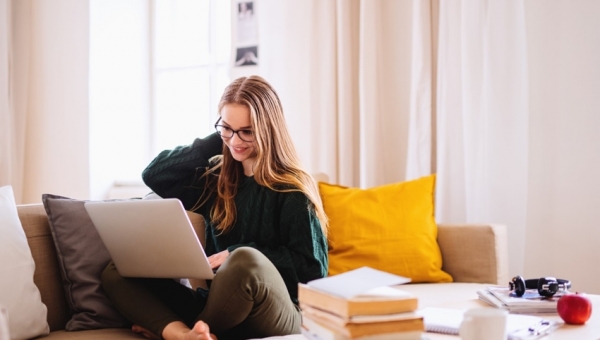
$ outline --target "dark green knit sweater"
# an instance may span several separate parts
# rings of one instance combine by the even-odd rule
[[[237,217],[233,228],[227,233],[219,234],[210,218],[210,211],[215,201],[214,193],[204,205],[194,211],[204,216],[206,223],[206,255],[210,256],[226,249],[232,252],[238,247],[245,246],[256,248],[272,261],[285,282],[292,301],[297,304],[297,283],[324,277],[327,273],[328,262],[327,253],[327,244],[318,219],[307,198],[302,192],[277,192],[257,184],[253,177],[245,177],[240,182],[235,199]],[[179,198],[187,210],[192,209],[202,195],[206,181],[200,178],[209,167],[209,158],[222,153],[223,142],[216,133],[202,139],[196,139],[192,144],[161,152],[144,171],[142,175],[144,181],[155,193],[164,198]]]

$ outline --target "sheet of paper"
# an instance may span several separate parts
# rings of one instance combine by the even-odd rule
[[[381,271],[368,267],[362,267],[357,269],[344,273],[311,281],[307,283],[310,287],[324,291],[328,293],[346,298],[350,298],[366,292],[378,287],[402,284],[410,282],[409,278],[396,275]]]

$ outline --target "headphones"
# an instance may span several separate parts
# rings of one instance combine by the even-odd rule
[[[569,280],[561,279],[557,279],[553,277],[545,277],[538,279],[530,279],[524,280],[520,275],[512,278],[511,282],[509,282],[509,289],[514,292],[517,297],[522,297],[525,293],[526,289],[536,289],[541,296],[546,297],[551,297],[560,291],[565,291],[571,288],[571,283]]]

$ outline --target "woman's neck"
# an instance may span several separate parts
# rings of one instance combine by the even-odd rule
[[[254,175],[254,166],[256,159],[254,158],[249,158],[242,161],[242,164],[245,176],[250,177]]]

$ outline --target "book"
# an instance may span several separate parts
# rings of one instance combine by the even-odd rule
[[[424,329],[423,318],[419,317],[403,320],[373,322],[361,323],[349,323],[343,326],[330,322],[329,320],[314,316],[303,311],[302,316],[302,331],[313,336],[308,338],[323,339],[333,339],[337,340],[348,339],[397,339],[401,337],[403,339],[420,339],[420,336]]]
[[[349,338],[317,323],[311,320],[308,320],[302,324],[301,332],[308,340],[352,340]],[[398,332],[383,334],[369,335],[356,338],[358,340],[421,340],[422,331],[408,331],[404,332]]]
[[[507,317],[507,325],[506,327],[509,340],[531,340],[540,338],[549,334],[563,324],[562,322],[547,320],[537,316],[516,314],[509,314]],[[427,307],[416,312],[423,317],[424,319],[425,332],[429,332],[453,335],[459,335],[459,329],[463,319],[464,310],[432,307]]]
[[[527,290],[526,292],[522,297],[518,297],[511,292],[508,288],[502,287],[488,287],[477,291],[478,298],[483,301],[495,307],[507,310],[511,313],[526,314],[549,313],[556,313],[558,299],[562,294],[556,295],[553,297],[548,298],[540,296],[537,290]]]
[[[343,328],[349,324],[360,324],[369,323],[386,322],[407,320],[414,319],[421,319],[423,317],[414,312],[407,312],[390,314],[372,315],[358,315],[345,318],[335,314],[307,305],[301,303],[300,305],[302,312],[306,315],[315,319],[320,319],[324,321]]]
[[[360,315],[369,315],[392,314],[404,312],[410,312],[416,310],[418,306],[418,299],[412,294],[402,290],[387,286],[375,288],[351,298],[345,298],[317,289],[305,284],[299,284],[298,297],[301,304],[315,307],[332,313],[344,318]]]
[[[357,340],[422,340],[421,332],[405,332],[401,333],[395,333],[379,335],[367,336],[356,339]],[[327,333],[323,334],[318,332],[314,332],[303,328],[302,330],[302,334],[306,338],[310,340],[351,340],[338,334],[333,334]]]

